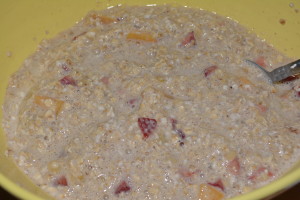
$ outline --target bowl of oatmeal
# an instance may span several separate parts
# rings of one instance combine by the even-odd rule
[[[126,1],[126,5],[119,1],[98,2],[94,1],[69,3],[65,1],[43,3],[29,2],[16,6],[9,2],[4,2],[2,8],[12,12],[1,12],[8,16],[2,18],[5,31],[1,40],[1,72],[1,97],[2,113],[1,151],[0,182],[2,186],[20,198],[29,199],[94,199],[99,197],[103,199],[231,199],[258,199],[270,196],[298,182],[300,177],[299,166],[299,137],[298,129],[299,79],[272,85],[260,71],[246,63],[243,59],[251,59],[270,71],[279,66],[295,60],[300,53],[298,7],[292,3],[280,2],[271,5],[257,1],[232,1],[226,3],[206,1],[189,2],[165,1],[168,5],[156,5],[145,2]],[[25,17],[20,19],[20,12]]]

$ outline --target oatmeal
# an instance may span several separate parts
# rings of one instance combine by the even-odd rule
[[[57,199],[185,199],[217,200],[229,198],[258,188],[278,178],[299,160],[300,128],[296,125],[300,118],[300,81],[296,80],[283,84],[271,84],[260,70],[246,63],[245,59],[253,60],[270,71],[279,66],[292,61],[234,21],[206,11],[180,7],[161,6],[151,7],[131,7],[122,6],[100,11],[92,11],[82,21],[53,39],[42,42],[36,53],[26,60],[20,70],[11,77],[5,101],[3,125],[7,134],[8,149],[7,153],[36,184]]]

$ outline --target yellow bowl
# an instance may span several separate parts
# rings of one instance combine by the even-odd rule
[[[33,53],[42,39],[53,37],[59,32],[70,27],[77,21],[84,17],[87,12],[92,9],[103,9],[109,6],[120,4],[135,5],[142,5],[158,3],[168,3],[178,5],[186,5],[192,7],[213,11],[221,15],[231,17],[250,29],[254,30],[259,36],[265,39],[279,50],[292,57],[300,57],[300,3],[298,0],[293,6],[288,0],[229,0],[225,1],[215,0],[131,0],[124,1],[120,0],[59,0],[43,1],[31,0],[21,1],[1,0],[0,5],[0,23],[1,27],[0,38],[0,104],[3,104],[4,95],[9,76],[16,71],[26,57]],[[32,200],[47,199],[52,199],[29,180],[4,153],[6,148],[5,143],[5,136],[1,127],[0,130],[0,185],[10,192],[20,198]],[[249,193],[233,198],[235,200],[248,200],[261,199],[273,195],[299,182],[300,178],[300,161],[295,166],[280,179],[266,186]],[[280,23],[281,19],[286,21],[284,25]],[[0,119],[2,116],[2,111],[0,111]]]

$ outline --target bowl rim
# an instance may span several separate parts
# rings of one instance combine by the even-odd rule
[[[269,197],[272,195],[276,194],[289,189],[300,182],[300,167],[293,171],[274,181],[268,184],[257,189],[255,189],[247,193],[230,198],[229,200],[242,200],[240,199],[246,200],[261,199]],[[21,199],[36,200],[44,200],[44,199],[37,195],[23,188],[12,181],[5,176],[4,174],[0,173],[0,186],[2,187],[11,194]]]
[[[12,181],[8,178],[2,173],[0,173],[0,186],[8,192],[16,197],[21,198],[19,199],[37,200],[45,200],[32,192],[29,191],[24,188],[23,188],[14,182]]]
[[[277,193],[278,192],[288,189],[293,186],[299,183],[300,183],[300,167],[295,168],[290,168],[294,170],[284,174],[279,178],[266,185],[254,190],[244,194],[230,198],[230,200],[247,200],[260,199],[268,197]],[[43,200],[43,198],[39,196],[35,193],[28,190],[27,190],[10,179],[6,176],[5,177],[5,173],[0,172],[0,186],[13,195],[21,199],[38,200]]]

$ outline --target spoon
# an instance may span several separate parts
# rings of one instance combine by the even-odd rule
[[[271,71],[270,72],[265,69],[264,68],[253,61],[249,60],[246,60],[246,62],[257,67],[263,71],[269,78],[270,80],[273,84],[276,83],[280,82],[290,77],[294,77],[300,74],[300,59],[286,65],[279,67]]]

